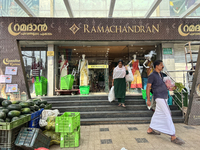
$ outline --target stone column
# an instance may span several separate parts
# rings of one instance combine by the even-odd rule
[[[49,96],[53,96],[54,94],[54,56],[47,56],[47,62],[48,60],[47,65],[47,73],[48,87],[47,95]],[[54,45],[48,45],[48,51],[54,51]]]

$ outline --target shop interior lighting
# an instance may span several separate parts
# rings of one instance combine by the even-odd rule
[[[141,49],[143,49],[142,47]]]

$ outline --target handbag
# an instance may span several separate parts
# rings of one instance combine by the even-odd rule
[[[131,68],[129,67],[131,66],[128,66],[128,70],[129,74],[127,74],[125,78],[126,78],[126,82],[132,82],[134,79]]]

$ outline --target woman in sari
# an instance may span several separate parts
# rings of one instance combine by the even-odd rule
[[[114,87],[115,96],[118,100],[119,104],[118,106],[126,107],[125,104],[126,87],[126,81],[125,77],[128,73],[128,69],[126,65],[125,67],[123,64],[123,60],[120,59],[118,62],[118,66],[114,68],[113,75],[112,87],[113,85]]]

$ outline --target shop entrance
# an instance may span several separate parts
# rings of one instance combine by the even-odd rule
[[[130,67],[132,67],[133,55],[135,55],[137,60],[138,60],[139,72],[141,80],[141,84],[143,84],[143,78],[147,78],[147,70],[142,66],[146,59],[143,57],[151,51],[156,51],[157,55],[152,59],[162,59],[161,43],[147,42],[151,44],[143,42],[134,42],[134,44],[136,45],[131,45],[132,42],[119,42],[115,41],[111,42],[77,42],[61,41],[57,41],[59,44],[54,44],[54,72],[53,72],[54,79],[47,82],[53,82],[55,91],[61,89],[61,77],[69,75],[74,75],[73,81],[71,84],[71,89],[75,89],[79,90],[81,85],[88,85],[90,88],[90,94],[95,93],[108,93],[112,85],[113,70],[117,65],[119,59],[123,59],[125,66],[130,62]],[[21,46],[22,54],[24,61],[27,79],[30,86],[29,90],[33,98],[35,93],[34,87],[35,89],[35,76],[41,76],[47,78],[48,71],[47,54],[48,49],[46,45],[42,44],[38,45],[38,42],[27,42],[21,41]],[[134,87],[129,82],[127,85],[127,92],[134,93],[141,93],[141,88]],[[34,67],[36,63],[36,69],[40,70],[37,75],[34,74],[35,69]],[[84,74],[81,78],[81,73],[84,69]],[[64,89],[62,85],[63,90],[69,90],[65,88]],[[86,66],[83,69],[82,66]]]
[[[56,62],[58,62],[56,71],[56,88],[58,89],[60,88],[61,68],[63,68],[63,62],[66,62],[66,68],[65,74],[72,74],[75,70],[76,74],[74,80],[73,89],[78,89],[81,84],[80,73],[81,72],[80,63],[83,59],[83,55],[85,55],[85,60],[87,60],[86,71],[88,71],[88,80],[86,77],[84,82],[87,82],[90,87],[90,93],[108,93],[112,85],[113,70],[117,65],[119,59],[123,59],[125,65],[129,64],[129,62],[133,60],[133,55],[135,55],[137,60],[139,60],[139,71],[141,78],[141,86],[142,84],[142,78],[147,78],[147,74],[146,70],[143,66],[145,59],[144,55],[147,55],[151,51],[156,51],[156,45],[139,45],[135,46],[131,45],[132,46],[58,46],[57,49]],[[132,84],[127,84],[127,92],[141,92],[141,88],[136,86],[136,87],[130,85]],[[132,61],[129,66],[132,67]]]

